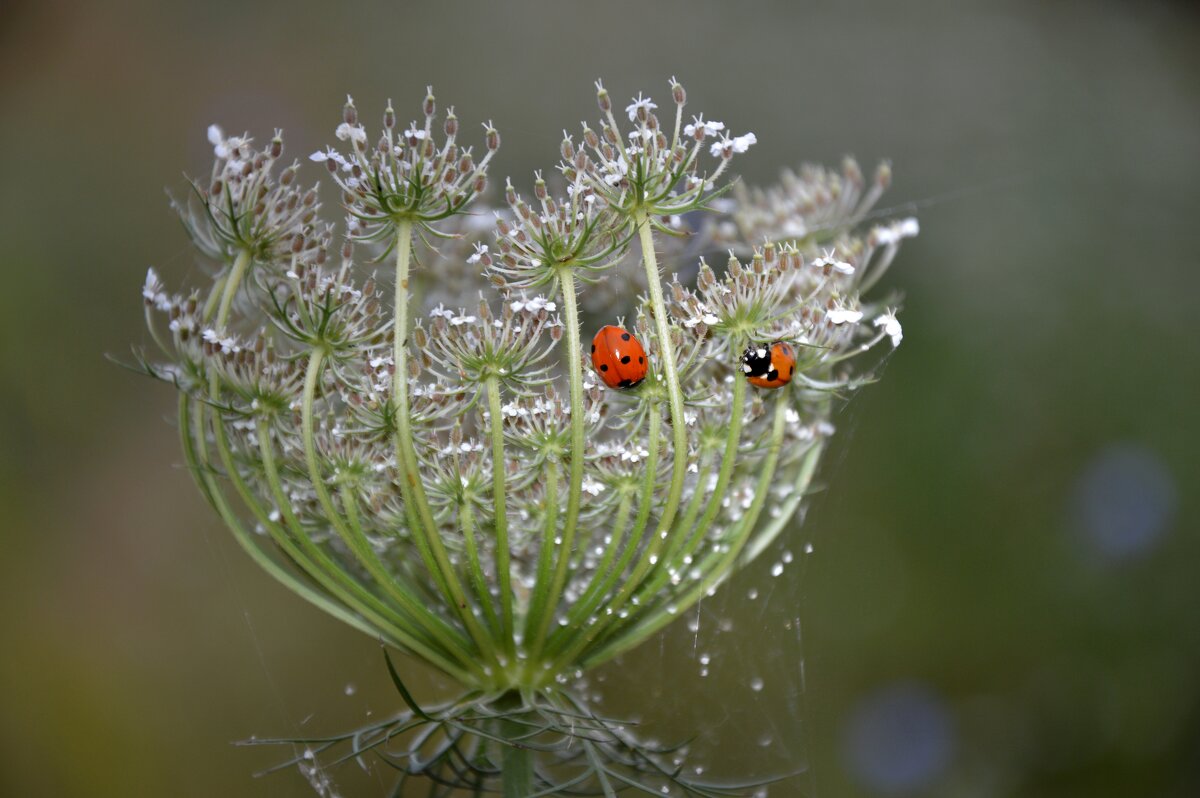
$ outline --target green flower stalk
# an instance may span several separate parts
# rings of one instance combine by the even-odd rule
[[[757,141],[698,115],[685,122],[686,91],[671,80],[671,113],[664,128],[653,101],[638,95],[619,120],[607,91],[597,82],[600,122],[562,140],[557,178],[537,176],[528,201],[507,181],[501,208],[479,212],[500,134],[485,124],[481,158],[460,143],[453,109],[438,124],[434,94],[427,92],[419,121],[402,126],[389,102],[378,137],[367,132],[349,99],[335,135],[344,145],[312,154],[338,189],[346,220],[342,233],[322,221],[317,188],[298,187],[299,162],[280,168],[281,134],[261,148],[211,127],[215,166],[179,210],[194,243],[216,269],[211,286],[169,294],[152,268],[143,289],[148,325],[160,355],[141,359],[145,371],[178,387],[183,451],[199,487],[246,552],[275,578],[312,604],[448,676],[464,693],[446,705],[423,707],[411,697],[390,657],[387,663],[408,710],[384,723],[309,745],[295,763],[305,768],[340,741],[357,757],[370,750],[404,774],[515,797],[626,789],[715,796],[737,790],[694,782],[620,724],[596,716],[570,689],[577,676],[640,645],[768,548],[799,510],[827,443],[835,403],[871,376],[855,363],[902,340],[894,306],[864,299],[918,225],[910,219],[858,231],[891,175],[885,164],[869,184],[852,161],[839,173],[808,167],[766,190],[729,189],[729,164]],[[646,349],[646,378],[625,391],[606,387],[584,346],[603,323],[623,325]],[[761,388],[754,365],[770,361],[780,341],[795,363],[769,364],[777,384]]]

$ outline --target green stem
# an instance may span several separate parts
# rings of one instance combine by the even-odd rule
[[[606,591],[606,585],[610,587],[616,578],[613,574],[612,568],[618,552],[621,551],[632,502],[632,491],[626,491],[621,497],[611,529],[610,538],[600,561],[596,566],[591,584],[570,609],[566,628],[570,629],[577,628],[595,610]],[[562,647],[552,644],[550,648],[551,653]]]
[[[358,608],[373,622],[390,629],[406,648],[419,654],[448,672],[463,674],[463,665],[449,660],[439,651],[431,648],[423,641],[410,633],[404,620],[349,575],[303,532],[303,528],[283,488],[270,439],[270,431],[265,419],[260,418],[257,427],[261,456],[268,485],[287,527],[294,530],[294,540],[287,543],[293,549],[297,544],[304,560],[309,563],[313,577],[342,601]],[[473,678],[468,676],[468,684],[478,684],[483,676],[481,670],[468,659],[467,667],[478,674]]]
[[[723,547],[714,551],[700,566],[702,575],[689,589],[679,596],[669,596],[659,603],[639,622],[623,627],[617,635],[610,638],[580,660],[581,667],[590,668],[636,646],[667,624],[727,578],[736,564],[743,548],[752,535],[762,510],[770,493],[786,427],[786,411],[790,405],[780,396],[776,402],[772,431],[766,457],[760,467],[760,473],[751,505],[727,537]],[[810,459],[801,471],[802,485],[799,480],[795,490],[802,494],[815,466],[816,454],[809,453]],[[813,451],[819,454],[820,446],[814,446]]]
[[[542,539],[538,555],[538,560],[533,593],[528,604],[525,627],[527,633],[530,628],[536,625],[544,612],[554,563],[555,539],[558,535],[558,499],[559,465],[548,457],[545,463],[546,475],[546,487]],[[536,661],[527,658],[527,667],[536,666]]]
[[[344,489],[341,496],[346,518],[339,513],[326,486],[316,451],[314,410],[315,396],[326,356],[325,349],[316,346],[310,352],[303,388],[301,407],[301,422],[302,438],[309,478],[326,518],[333,526],[346,545],[381,588],[423,629],[451,656],[466,664],[473,660],[466,648],[466,642],[423,604],[390,573],[366,538],[358,522],[356,499]]]
[[[191,404],[194,400],[185,394],[180,394],[179,427],[186,461],[202,493],[232,532],[236,541],[256,563],[287,588],[323,611],[372,637],[383,636],[390,645],[403,648],[392,633],[376,626],[300,578],[291,570],[280,563],[258,544],[258,538],[252,535],[234,512],[212,474],[212,467],[207,461],[207,452],[202,453],[193,435]],[[251,502],[251,508],[259,518],[261,510],[257,502]],[[295,557],[288,557],[291,562],[296,563]],[[266,520],[266,514],[261,512],[262,520]]]
[[[679,380],[669,320],[665,305],[649,217],[644,209],[639,209],[634,215],[639,234],[650,297],[651,308],[656,327],[661,368],[655,371],[666,381],[671,417],[673,456],[672,476],[665,506],[660,517],[655,539],[661,539],[671,527],[680,503],[686,475],[688,444],[683,395]]]
[[[645,562],[645,551],[655,544],[653,539],[643,545],[644,535],[653,503],[658,465],[659,436],[661,432],[662,414],[656,405],[650,414],[648,449],[649,454],[644,465],[645,474],[637,517],[630,538],[630,544],[626,547],[616,565],[604,579],[599,589],[599,596],[604,597],[613,589],[640,548]],[[545,676],[551,677],[574,660],[596,636],[617,618],[636,585],[631,579],[622,584],[621,590],[608,603],[603,614],[592,619],[584,618],[582,623],[587,625],[576,628],[567,627],[552,664],[543,672]]]
[[[501,718],[498,722],[498,737],[506,742],[501,744],[502,794],[504,798],[528,798],[535,793],[534,750],[518,741],[529,736],[529,725],[510,718]],[[525,704],[516,692],[504,695],[497,703],[497,709],[510,712],[519,708]]]
[[[486,390],[489,408],[492,455],[495,550],[495,559],[501,606],[501,629],[503,644],[511,659],[515,654],[513,606],[513,595],[511,579],[511,553],[509,541],[506,501],[506,463],[503,436],[503,420],[499,380],[494,374],[486,379]]]
[[[530,620],[534,625],[534,638],[529,648],[530,660],[536,662],[540,655],[550,624],[566,583],[579,517],[586,445],[585,440],[580,325],[574,273],[568,268],[560,276],[564,307],[567,342],[568,375],[570,382],[570,416],[571,438],[567,505],[561,544],[554,547],[557,555],[551,584],[544,601],[539,604],[541,612]]]
[[[405,221],[398,223],[393,341],[393,357],[394,362],[393,395],[395,405],[397,462],[400,472],[400,482],[403,501],[408,508],[416,508],[410,518],[414,520],[412,533],[426,567],[438,582],[448,602],[459,616],[481,653],[494,668],[499,668],[494,642],[490,640],[475,616],[443,545],[420,476],[409,414],[407,351],[409,270],[411,256],[412,222]]]
[[[489,626],[498,635],[502,635],[502,629],[492,606],[492,600],[481,564],[475,530],[476,526],[475,517],[470,498],[464,498],[459,508],[460,525],[462,530],[468,562],[468,572],[472,586],[480,603]]]
[[[220,330],[225,327],[233,300],[249,267],[252,260],[249,252],[240,249],[229,274],[225,279],[224,286],[215,322],[215,328]]]
[[[730,421],[726,437],[717,483],[708,495],[708,502],[699,522],[689,531],[685,525],[675,530],[683,542],[681,550],[673,553],[671,561],[662,563],[663,567],[651,577],[639,591],[639,597],[653,598],[664,586],[670,578],[670,570],[667,565],[677,568],[685,567],[683,561],[695,555],[720,510],[737,462],[744,415],[744,405],[747,382],[739,376],[735,375]],[[731,346],[731,351],[736,352],[740,349],[736,343]],[[698,487],[697,494],[704,492]]]

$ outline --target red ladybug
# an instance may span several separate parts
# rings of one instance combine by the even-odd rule
[[[591,350],[592,363],[597,372],[608,387],[616,389],[630,388],[640,384],[647,374],[648,366],[645,350],[640,343],[631,333],[620,327],[612,325],[601,327],[593,339]]]
[[[762,388],[773,389],[781,387],[789,383],[793,375],[796,361],[795,352],[791,345],[782,341],[777,341],[767,346],[752,345],[746,349],[742,357],[743,371],[751,384]]]

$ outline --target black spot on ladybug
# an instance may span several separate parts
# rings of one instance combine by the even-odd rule
[[[591,351],[593,354],[596,350],[596,347],[594,343],[591,346]]]
[[[603,372],[607,372],[608,368],[608,364],[601,364],[600,369]]]
[[[622,340],[627,341],[631,340],[631,335],[627,332],[626,332],[621,335]]]
[[[779,374],[776,369],[772,369],[766,373],[766,379],[769,381],[774,381],[778,379]]]
[[[639,356],[638,360],[639,362],[639,364],[644,364],[644,358],[643,356]]]
[[[627,379],[622,379],[618,384],[618,388],[629,388],[632,384],[631,380]]]
[[[628,355],[626,355],[621,358],[621,363],[623,364],[627,364],[631,361],[631,357]]]

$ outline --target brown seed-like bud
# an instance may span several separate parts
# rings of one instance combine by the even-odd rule
[[[682,106],[686,104],[686,92],[683,86],[672,78],[671,83],[672,96],[674,101],[677,105]]]
[[[293,183],[298,172],[299,164],[294,164],[282,172],[280,180],[282,186],[286,187],[289,186]]]
[[[268,151],[271,159],[277,159],[282,155],[283,149],[283,142],[280,132],[277,131],[276,135],[272,140]]]
[[[219,196],[223,190],[224,186],[223,182],[220,180],[215,180],[212,185],[209,192],[211,196]]]
[[[548,198],[548,193],[545,182],[539,175],[535,182],[535,195],[539,201],[544,201]]]
[[[597,100],[601,113],[608,114],[612,109],[612,104],[611,99],[606,89],[605,90],[599,81],[596,82],[597,92]]]
[[[346,104],[344,105],[343,112],[343,122],[349,125],[356,125],[358,120],[356,108],[355,107],[352,99],[348,94]]]
[[[481,194],[485,189],[487,184],[486,173],[480,173],[476,178],[472,187],[475,194]]]
[[[497,130],[489,122],[485,127],[485,141],[487,149],[494,152],[500,147],[500,136]]]
[[[564,130],[564,138],[560,146],[560,153],[563,160],[570,162],[574,157],[574,148],[570,137],[567,137]]]
[[[390,131],[394,129],[396,124],[396,117],[390,98],[388,104],[385,110],[383,118],[383,125],[386,130]]]
[[[448,113],[444,125],[444,132],[447,137],[453,139],[458,132],[459,124],[457,117],[454,114],[452,106],[448,111]]]
[[[599,148],[600,144],[599,136],[589,127],[585,125],[583,133],[584,140],[588,147],[595,149]]]
[[[435,99],[432,90],[432,86],[427,86],[427,94],[423,103],[423,112],[426,117],[432,117],[435,113]]]

